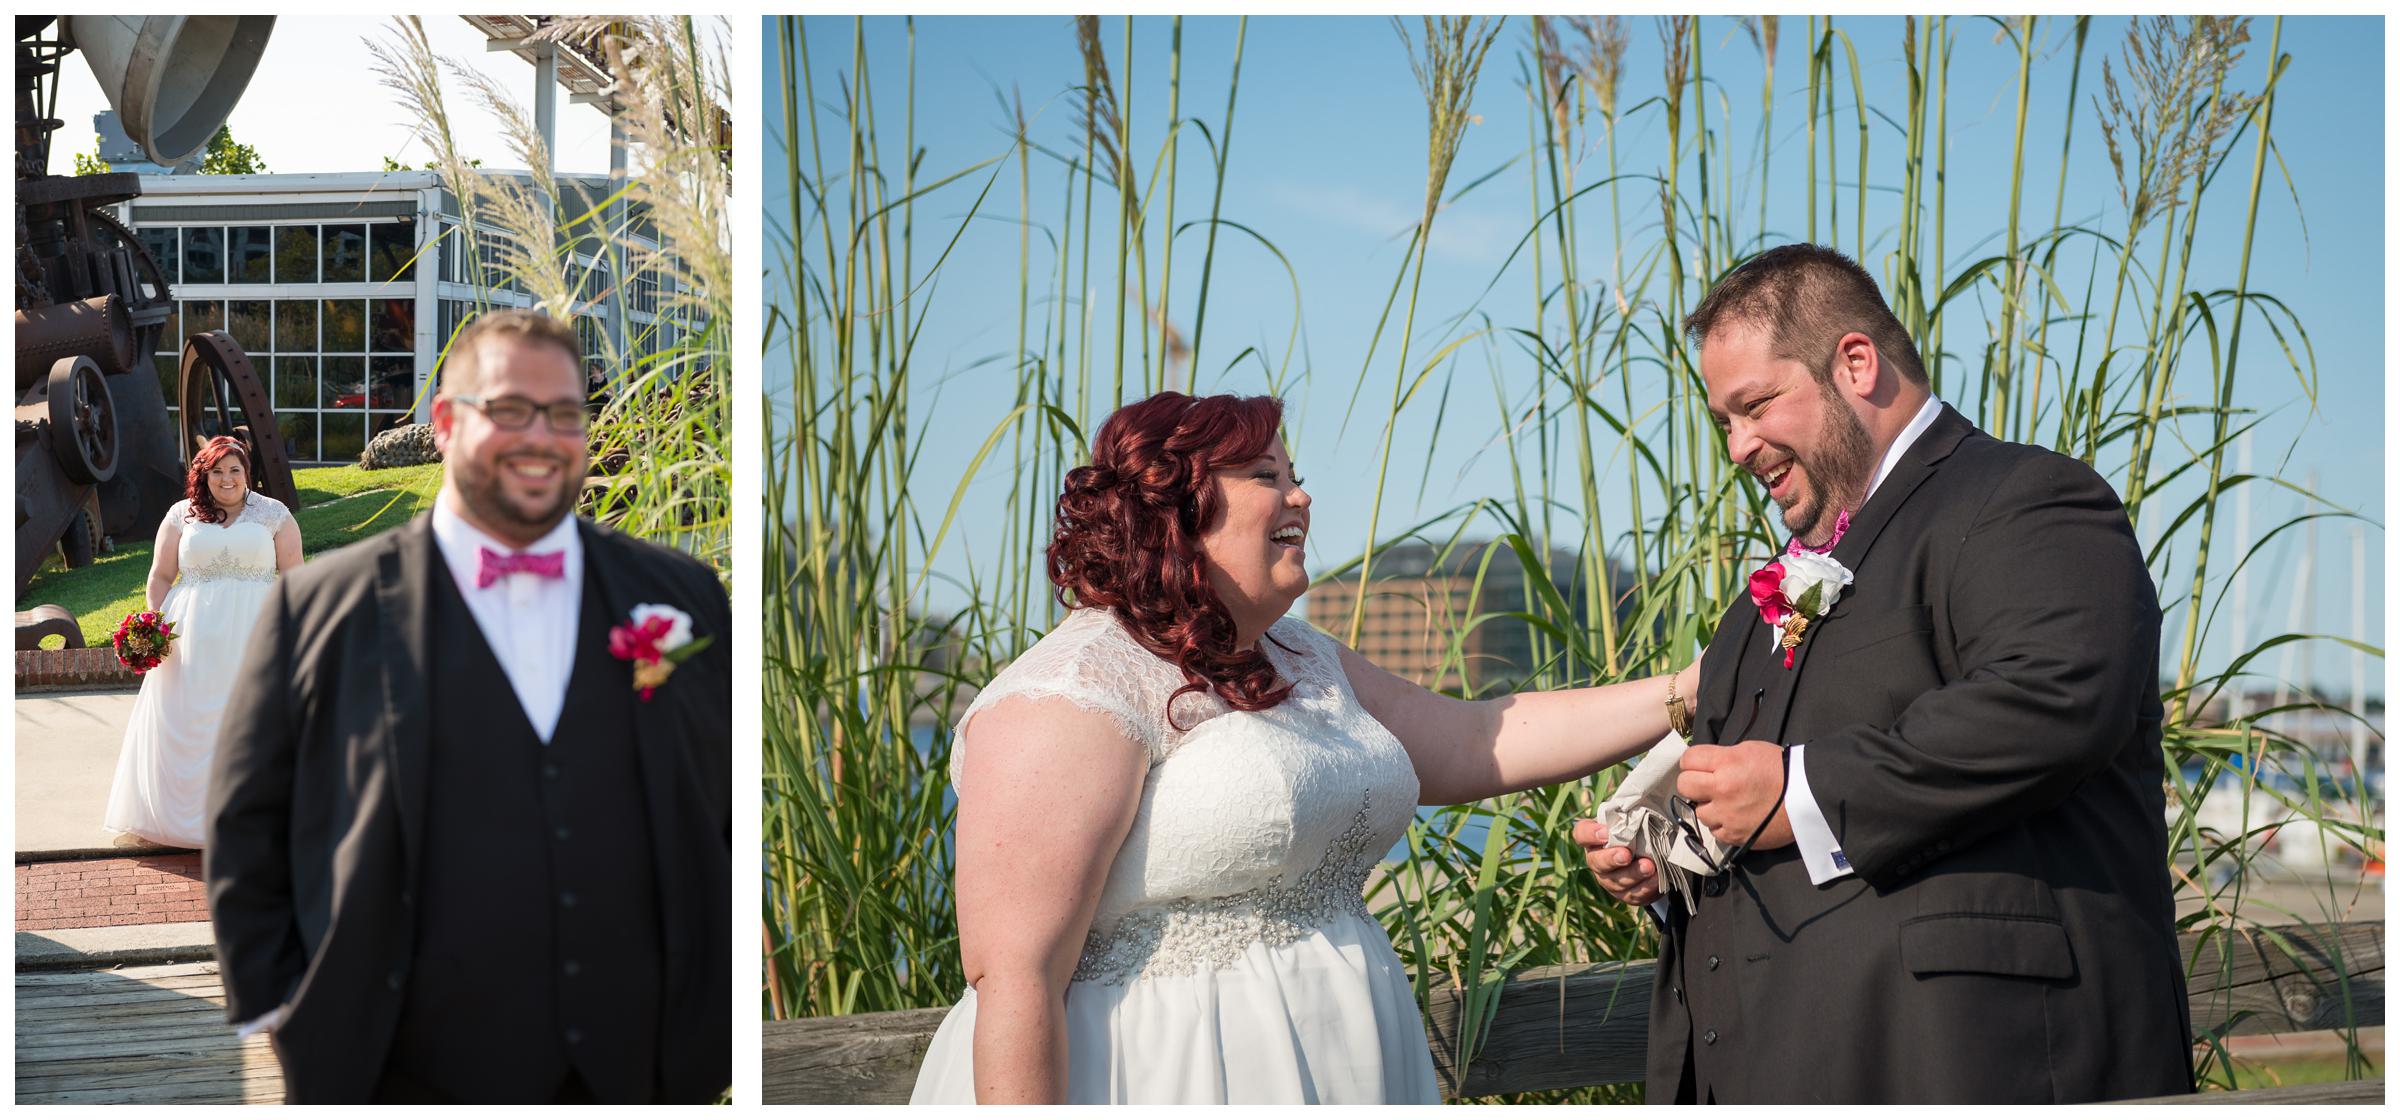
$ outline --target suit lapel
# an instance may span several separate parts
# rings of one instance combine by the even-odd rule
[[[413,882],[423,845],[431,728],[426,715],[431,700],[427,664],[432,614],[429,582],[439,574],[429,516],[419,516],[393,533],[393,543],[378,559],[376,598],[380,618],[383,745],[390,789],[401,826],[405,864]]]
[[[1722,744],[1737,686],[1736,676],[1741,658],[1748,655],[1751,642],[1759,640],[1760,623],[1756,607],[1749,601],[1746,585],[1739,589],[1702,657],[1700,694],[1696,700],[1693,742]]]
[[[674,839],[682,833],[677,796],[682,722],[676,719],[682,695],[672,678],[647,701],[635,700],[633,726],[634,748],[651,825],[652,849],[666,967],[664,992],[680,991],[682,962],[688,957],[684,923],[675,920],[687,904],[682,879],[673,863]],[[618,539],[579,517],[576,521],[584,549],[584,577],[593,583],[606,613],[598,624],[607,629],[623,624],[650,591],[638,584],[638,564]],[[597,678],[610,687],[633,690],[631,663],[614,660]],[[695,604],[667,603],[689,613]]]
[[[1938,416],[1895,465],[1862,508],[1853,515],[1849,528],[1830,556],[1853,573],[1859,572],[1866,556],[1895,515],[1925,481],[1934,475],[1939,465],[1975,428],[1946,403]],[[1827,616],[1813,622],[1795,652],[1792,667],[1781,672],[1766,696],[1762,737],[1783,742],[1793,699],[1811,651],[1822,639],[1821,629],[1838,624],[1855,608],[1856,598],[1846,593]]]

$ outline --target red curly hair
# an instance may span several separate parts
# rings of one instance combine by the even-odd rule
[[[223,522],[226,514],[216,503],[208,489],[207,474],[224,458],[229,455],[240,458],[247,483],[254,473],[246,449],[238,437],[220,436],[211,439],[193,456],[187,475],[185,494],[188,504],[188,516],[193,520],[214,524]]]
[[[1187,683],[1168,697],[1170,723],[1174,700],[1186,693],[1212,690],[1232,708],[1251,712],[1279,705],[1291,692],[1260,649],[1235,650],[1236,623],[1206,577],[1199,540],[1223,514],[1212,474],[1249,463],[1267,452],[1279,429],[1283,404],[1275,397],[1223,395],[1194,397],[1169,390],[1120,408],[1103,423],[1092,442],[1092,463],[1067,472],[1059,501],[1046,566],[1061,606],[1110,609],[1141,645],[1180,669]]]

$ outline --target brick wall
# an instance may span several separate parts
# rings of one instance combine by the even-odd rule
[[[122,664],[111,647],[101,646],[55,650],[21,650],[16,652],[15,687],[19,693],[102,690],[117,690],[139,687],[140,677]]]

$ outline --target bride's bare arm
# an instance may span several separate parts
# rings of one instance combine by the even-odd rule
[[[1520,693],[1475,702],[1443,696],[1383,670],[1344,645],[1339,649],[1347,678],[1364,708],[1396,736],[1410,757],[1420,781],[1420,804],[1456,804],[1579,778],[1629,758],[1657,742],[1667,732],[1667,675],[1596,687]],[[1675,675],[1677,694],[1688,701],[1698,686],[1696,661]]]
[[[282,525],[277,530],[274,537],[277,572],[287,572],[303,563],[302,540],[296,517],[287,513]]]
[[[146,609],[156,611],[160,608],[179,571],[178,550],[180,531],[177,517],[171,515],[162,519],[154,540],[153,557],[145,590]]]
[[[975,715],[964,750],[956,825],[956,891],[963,964],[977,1001],[972,1063],[977,1099],[983,1103],[1057,1103],[1066,1090],[1065,992],[1094,915],[1107,872],[1135,815],[1148,762],[1146,752],[1109,719],[1060,699],[1011,698]]]

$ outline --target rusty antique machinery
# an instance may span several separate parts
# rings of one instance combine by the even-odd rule
[[[49,173],[59,70],[69,54],[81,52],[133,138],[159,164],[174,164],[199,151],[225,120],[259,62],[274,16],[18,16],[16,150],[17,592],[22,594],[34,571],[53,553],[69,568],[89,563],[113,539],[145,539],[182,491],[183,465],[200,441],[218,435],[235,435],[249,446],[254,489],[296,505],[291,469],[262,381],[234,340],[220,330],[194,335],[183,342],[178,374],[180,424],[171,424],[155,360],[174,300],[159,264],[111,209],[141,193],[138,174],[56,175]]]

